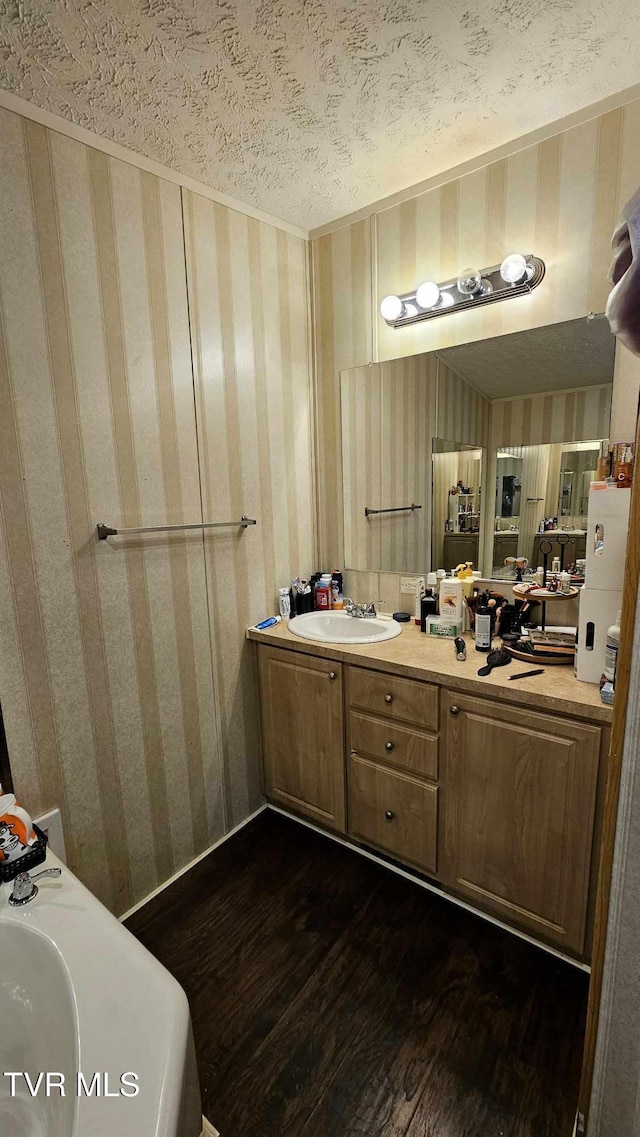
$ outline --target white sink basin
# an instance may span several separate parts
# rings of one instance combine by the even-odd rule
[[[295,634],[305,639],[329,643],[365,644],[380,642],[394,638],[402,632],[402,625],[394,620],[384,620],[378,617],[358,618],[350,616],[343,612],[336,611],[327,613],[315,612],[302,614],[289,620],[288,627]]]

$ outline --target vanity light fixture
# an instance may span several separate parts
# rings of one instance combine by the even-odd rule
[[[440,284],[427,280],[410,293],[385,296],[380,305],[380,313],[389,326],[396,327],[484,304],[528,294],[539,285],[545,274],[545,264],[541,259],[532,255],[523,256],[519,253],[511,253],[499,264],[483,270],[473,267],[463,269],[456,279]]]

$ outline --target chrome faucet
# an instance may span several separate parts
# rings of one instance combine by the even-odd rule
[[[58,867],[46,869],[32,875],[26,872],[19,873],[15,878],[13,884],[13,889],[8,901],[11,906],[20,906],[25,904],[34,899],[38,892],[38,887],[35,883],[36,880],[43,877],[52,877],[56,878],[60,877],[62,870]]]
[[[355,618],[375,618],[377,614],[374,602],[362,605],[356,603],[349,598],[345,598],[344,606],[347,614]]]

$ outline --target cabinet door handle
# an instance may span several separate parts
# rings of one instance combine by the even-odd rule
[[[451,705],[450,708],[450,714],[456,717],[459,713],[459,707],[456,705]]]
[[[337,678],[337,676],[336,672],[333,672],[333,671],[329,673],[329,678],[332,682],[333,681]]]
[[[394,812],[390,810],[386,810],[388,811],[385,811],[385,819],[390,822],[394,819]]]
[[[389,752],[393,751],[394,747],[394,743],[391,741],[387,741],[385,744],[385,749],[388,753]]]
[[[393,696],[391,693],[387,693],[386,695],[385,693],[384,699],[385,703],[390,704],[393,700]]]

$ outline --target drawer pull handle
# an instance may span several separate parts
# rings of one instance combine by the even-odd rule
[[[393,700],[393,696],[391,693],[387,693],[386,695],[385,693],[384,699],[385,703],[390,704]]]
[[[394,812],[390,810],[386,810],[388,811],[385,811],[385,819],[390,822],[394,819]]]
[[[389,752],[393,751],[394,747],[394,743],[391,741],[387,741],[385,744],[385,749],[388,753]]]
[[[456,716],[459,714],[459,707],[456,705],[451,705],[450,707],[450,711],[451,715]]]
[[[333,672],[333,671],[329,673],[329,678],[332,682],[333,681],[337,678],[337,676],[336,672]]]

